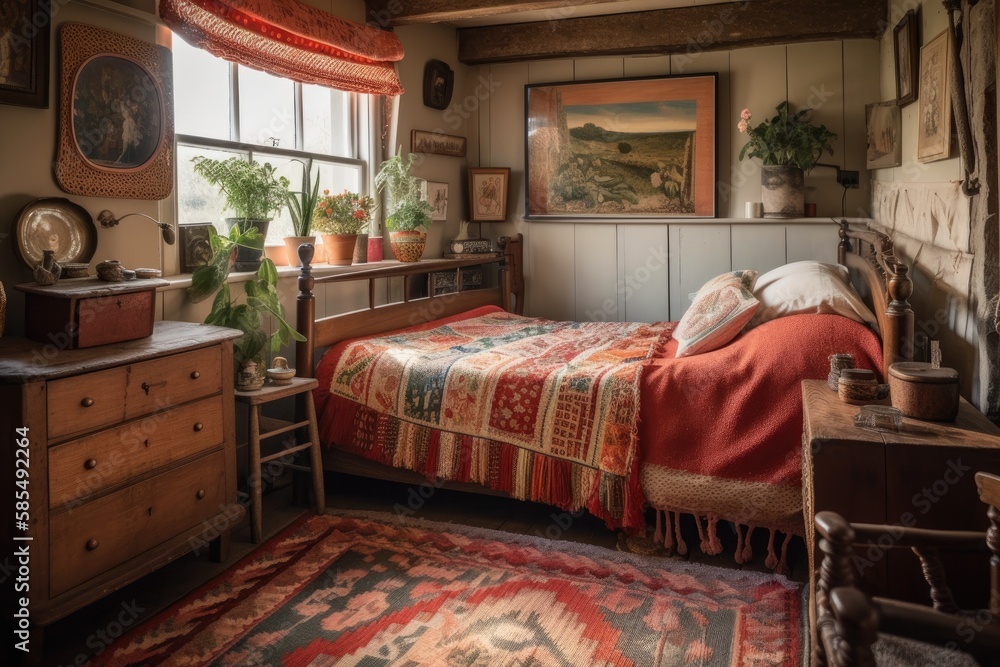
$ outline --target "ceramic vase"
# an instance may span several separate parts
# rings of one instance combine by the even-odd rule
[[[766,165],[761,167],[761,193],[764,218],[795,218],[804,216],[804,174],[801,168],[787,165]]]
[[[44,250],[42,260],[35,266],[34,273],[34,277],[37,284],[45,286],[55,284],[60,277],[61,269],[54,257],[54,251],[50,250]]]
[[[390,232],[390,242],[393,253],[399,262],[414,262],[419,261],[423,253],[426,242],[426,232],[417,230],[410,230],[406,231],[394,231]]]
[[[236,376],[235,388],[240,391],[252,391],[259,390],[264,384],[266,378],[264,366],[262,359],[255,358],[248,361],[237,369]]]
[[[315,246],[316,240],[316,236],[290,236],[284,238],[287,260],[287,265],[293,267],[300,267],[302,264],[298,254],[298,249],[301,244],[311,244]]]
[[[259,247],[249,247],[241,245],[237,247],[236,258],[232,270],[239,272],[256,272],[260,267],[264,251],[264,245],[270,220],[263,220],[239,218],[226,218],[227,230],[231,230],[234,226],[238,226],[242,232],[252,227],[260,231]]]
[[[352,264],[357,238],[357,234],[323,234],[324,246],[326,250],[328,264],[336,266],[346,266]]]
[[[368,233],[363,234],[359,234],[358,233],[353,258],[353,263],[356,264],[368,263]]]
[[[379,262],[383,261],[383,246],[384,238],[379,236],[368,237],[368,251],[367,256],[368,262]]]

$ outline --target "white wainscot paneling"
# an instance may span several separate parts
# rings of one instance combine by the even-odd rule
[[[816,260],[828,263],[837,263],[837,248],[839,241],[839,227],[832,222],[828,225],[820,224],[790,225],[786,227],[786,263],[790,263],[803,260]]]
[[[618,272],[617,267],[617,237],[615,224],[579,224],[575,230],[575,272],[576,292],[575,307],[577,321],[618,321],[620,310],[617,285]]]
[[[527,253],[526,290],[529,295],[526,302],[530,309],[528,315],[563,321],[574,320],[576,314],[575,297],[575,225],[566,223],[546,223],[530,223],[530,242],[526,246]]]
[[[732,270],[730,225],[705,224],[671,224],[669,233],[670,313],[670,320],[679,320],[691,302],[689,296],[698,290],[705,282],[719,274]]]
[[[763,273],[786,263],[786,236],[785,225],[777,224],[738,224],[731,227],[732,265],[733,269],[754,269]]]
[[[624,304],[619,310],[619,318],[623,321],[650,322],[670,320],[669,295],[668,246],[668,225],[645,225],[619,225],[618,230],[618,263],[619,267],[618,290],[619,304]]]

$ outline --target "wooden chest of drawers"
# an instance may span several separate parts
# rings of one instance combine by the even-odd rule
[[[28,597],[32,624],[44,626],[209,542],[215,558],[225,559],[228,548],[228,528],[244,514],[236,495],[232,341],[241,334],[232,329],[177,322],[160,322],[150,338],[79,350],[61,350],[23,339],[0,339],[0,414],[4,463],[0,494],[13,504],[16,497],[25,503],[6,515],[3,527],[4,556],[25,545],[29,546],[28,590],[17,592],[16,609],[22,596]]]

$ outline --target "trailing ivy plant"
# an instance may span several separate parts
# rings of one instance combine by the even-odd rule
[[[234,342],[234,360],[238,368],[259,357],[270,342],[270,352],[274,353],[293,340],[301,342],[307,340],[287,322],[277,291],[277,270],[272,260],[264,258],[255,276],[244,284],[245,299],[232,299],[227,280],[232,266],[236,248],[241,245],[255,247],[262,241],[260,232],[252,227],[244,231],[234,226],[227,237],[210,230],[210,238],[213,254],[210,264],[194,271],[188,293],[191,301],[196,303],[215,295],[211,310],[204,323],[241,330],[244,334]],[[272,317],[277,326],[274,332],[269,334],[265,331],[262,318],[265,314]]]

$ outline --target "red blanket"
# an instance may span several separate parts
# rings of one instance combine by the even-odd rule
[[[625,480],[584,466],[482,438],[450,433],[403,421],[330,394],[331,376],[346,342],[335,346],[316,369],[320,385],[316,395],[323,441],[382,463],[417,470],[431,477],[481,483],[517,497],[555,505],[569,511],[584,507],[614,527],[641,528],[643,498],[660,510],[692,513],[705,525],[703,547],[714,551],[714,524],[718,519],[802,534],[800,460],[802,419],[800,380],[827,377],[830,353],[852,352],[859,367],[881,369],[881,350],[876,336],[862,325],[835,315],[801,315],[778,319],[751,330],[720,350],[675,360],[676,342],[672,340],[647,367],[642,380],[639,433],[641,466]],[[497,311],[489,307],[408,330],[426,330],[444,323]]]

